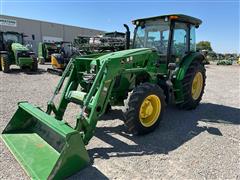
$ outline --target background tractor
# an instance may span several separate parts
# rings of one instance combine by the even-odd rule
[[[52,68],[48,68],[47,70],[48,72],[56,74],[61,75],[63,71],[68,63],[70,59],[74,54],[73,47],[71,42],[67,42],[61,41],[63,42],[58,42],[54,44],[58,47],[58,52],[56,53],[51,54],[51,62]]]
[[[112,32],[104,33],[104,35],[100,37],[100,36],[91,37],[79,36],[75,39],[73,44],[70,42],[60,41],[62,42],[56,42],[55,44],[59,52],[57,53],[52,53],[51,56],[51,62],[52,68],[48,68],[47,71],[50,73],[58,75],[62,75],[62,73],[67,65],[70,59],[71,58],[75,56],[90,57],[96,57],[112,52],[126,49],[126,33],[114,31],[115,32]]]
[[[40,42],[38,46],[38,61],[40,64],[44,64],[46,62],[50,62],[51,60],[51,55],[54,53],[59,53],[60,48],[59,47],[56,43],[42,42]]]
[[[27,67],[31,68],[32,71],[37,71],[38,67],[37,59],[36,58],[34,52],[28,49],[28,48],[23,45],[24,41],[24,39],[23,41],[24,35],[16,32],[0,32],[0,70],[1,70],[5,73],[11,72],[10,71],[10,66],[12,65],[16,65],[20,67],[21,68]]]
[[[17,111],[4,130],[1,137],[6,144],[33,179],[62,179],[78,171],[84,167],[89,163],[89,157],[85,146],[93,136],[98,120],[105,112],[109,104],[113,106],[116,105],[124,105],[124,123],[131,134],[145,134],[154,131],[158,126],[163,117],[164,111],[166,104],[172,103],[176,104],[179,108],[188,110],[196,108],[201,100],[204,91],[205,83],[205,68],[203,64],[204,56],[196,51],[195,38],[195,29],[201,24],[201,20],[185,15],[174,14],[135,20],[133,22],[135,28],[132,49],[109,53],[98,57],[76,57],[71,59],[66,68],[56,88],[53,96],[48,103],[46,112],[35,106],[27,102],[19,102]],[[64,114],[69,103],[74,103],[80,106],[80,110],[76,118],[76,123],[75,127],[71,127],[64,119]],[[55,96],[61,91],[59,90],[63,87],[59,104],[55,105]],[[129,32],[128,34],[126,42],[129,42]]]

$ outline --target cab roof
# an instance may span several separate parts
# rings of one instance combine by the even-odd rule
[[[0,31],[1,33],[12,34],[21,34],[21,33],[13,31]]]
[[[154,20],[161,19],[165,19],[165,18],[177,20],[181,21],[188,22],[194,25],[198,26],[203,22],[200,19],[190,16],[182,14],[167,14],[169,15],[164,15],[151,17],[138,19],[132,21],[133,24],[136,24],[137,21],[141,22],[142,21]]]

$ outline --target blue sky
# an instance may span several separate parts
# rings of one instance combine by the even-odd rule
[[[176,13],[186,14],[197,17],[203,20],[203,23],[197,31],[197,41],[204,40],[209,40],[212,44],[213,50],[217,52],[236,52],[240,53],[239,40],[239,18],[240,4],[239,0],[200,0],[196,1],[192,0],[167,0],[162,1],[160,0],[140,0],[119,0],[115,1],[111,0],[69,0],[53,0],[49,1],[45,0],[1,0],[1,10],[2,14],[41,20],[85,27],[109,31],[117,30],[120,31],[125,31],[122,24],[127,23],[132,29],[131,20],[138,18],[154,16],[163,14]]]

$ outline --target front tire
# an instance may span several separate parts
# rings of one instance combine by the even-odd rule
[[[7,56],[3,56],[2,54],[0,61],[1,59],[1,70],[5,73],[9,73],[10,71],[10,65],[8,59],[8,57]]]
[[[182,82],[183,90],[184,100],[182,103],[178,104],[178,106],[180,109],[184,109],[188,110],[195,109],[199,104],[202,98],[204,92],[206,77],[206,70],[202,62],[198,61],[193,61],[190,65]]]
[[[125,124],[129,131],[134,134],[146,134],[151,132],[155,130],[155,129],[159,124],[162,118],[165,107],[165,97],[162,89],[157,85],[146,82],[141,84],[134,89],[127,101],[125,105],[126,109],[124,113],[125,120]]]

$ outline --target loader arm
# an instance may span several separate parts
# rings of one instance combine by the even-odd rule
[[[97,58],[78,58],[72,59],[65,71],[56,89],[53,97],[48,104],[48,108],[47,113],[49,114],[53,111],[57,120],[62,120],[66,109],[68,104],[72,102],[80,105],[81,110],[77,117],[76,123],[75,130],[81,132],[84,144],[88,144],[89,140],[93,137],[98,119],[103,115],[109,102],[114,86],[116,80],[119,75],[127,74],[136,74],[143,71],[148,72],[147,66],[143,67],[137,67],[133,68],[133,63],[142,63],[142,65],[147,58],[148,60],[150,53],[152,56],[152,51],[148,49],[141,49],[139,50],[134,50],[135,53],[131,55],[132,60],[134,57],[134,60],[128,61],[129,55],[125,57],[121,55],[121,58],[117,57],[111,57],[111,59],[108,55]],[[59,105],[55,107],[53,100],[55,96],[60,90],[67,75],[68,79],[64,88]],[[94,68],[90,67],[94,65]],[[126,87],[127,90],[130,87]]]
[[[112,64],[107,61],[104,63],[99,71],[89,92],[86,96],[83,101],[83,109],[90,109],[90,113],[86,116],[85,117],[84,111],[82,111],[78,118],[78,120],[79,124],[77,125],[76,129],[81,131],[85,131],[83,137],[83,142],[87,144],[88,142],[92,137],[94,133],[96,126],[98,118],[104,113],[110,96],[112,91],[113,86],[115,82],[115,79],[120,69],[115,69],[111,66]],[[111,71],[110,72],[110,68],[115,70]]]
[[[61,120],[63,119],[63,116],[67,107],[68,103],[72,102],[80,105],[81,110],[77,117],[77,121],[75,129],[82,133],[83,143],[87,144],[92,137],[94,133],[96,127],[97,121],[101,115],[103,115],[105,111],[107,105],[115,82],[116,76],[124,69],[119,65],[117,60],[107,60],[102,63],[100,68],[96,74],[93,82],[88,92],[81,91],[81,87],[79,87],[83,79],[84,74],[83,70],[87,70],[85,68],[81,71],[82,67],[89,68],[90,64],[95,59],[85,58],[87,59],[81,58],[81,60],[76,59],[72,59],[65,71],[58,85],[55,90],[54,96],[48,103],[48,108],[47,113],[50,114],[54,112],[56,119]],[[59,92],[66,78],[67,75],[68,79],[63,91],[59,105],[56,107],[53,102],[55,97]],[[100,64],[99,60],[95,60],[97,64]]]
[[[81,91],[80,83],[82,84],[85,71],[94,59],[72,59],[68,66],[64,72],[63,76],[55,90],[54,95],[48,103],[48,107],[46,113],[38,107],[34,106],[27,102],[19,102],[18,109],[2,133],[1,137],[10,150],[16,158],[23,166],[27,173],[34,179],[63,179],[84,168],[90,161],[85,146],[93,135],[96,126],[97,120],[103,113],[114,83],[114,78],[109,78],[118,71],[112,71],[115,73],[108,73],[109,69],[113,67],[105,61],[94,77],[95,77],[93,84],[88,92]],[[75,130],[71,127],[63,120],[63,116],[69,102],[73,102],[80,105],[82,109],[78,116]],[[54,106],[54,98],[59,92],[62,87],[63,91],[60,102],[58,106]],[[66,82],[64,87],[64,81]],[[84,110],[88,110],[88,113]]]

